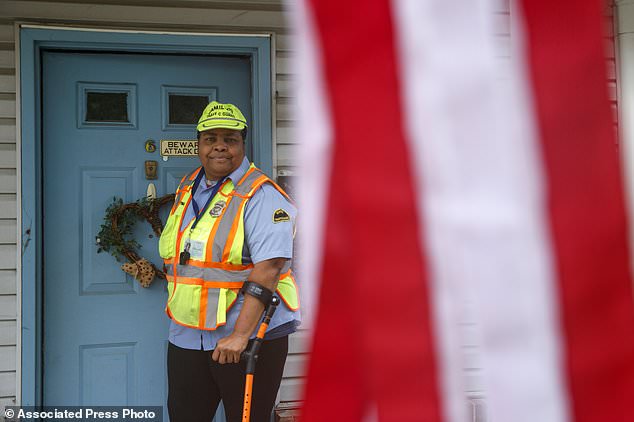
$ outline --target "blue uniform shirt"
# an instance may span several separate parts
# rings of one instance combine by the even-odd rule
[[[291,203],[272,186],[267,183],[257,190],[246,206],[244,222],[245,238],[254,264],[272,258],[291,258],[293,250],[292,239],[297,210]],[[227,313],[226,324],[213,331],[200,330],[186,327],[171,321],[169,332],[169,341],[178,347],[197,350],[213,350],[218,340],[231,334],[243,304],[244,297],[239,294],[237,300]],[[295,331],[300,322],[300,311],[293,312],[282,302],[278,307],[269,325],[265,338],[270,339],[287,335]],[[201,208],[207,201],[214,185],[208,186],[203,178],[193,198]],[[242,178],[249,168],[249,162],[245,157],[240,166],[227,177],[235,184]],[[285,222],[273,223],[273,213],[280,208],[284,209],[291,217],[291,221]],[[185,228],[196,215],[190,202],[183,219],[181,230]]]

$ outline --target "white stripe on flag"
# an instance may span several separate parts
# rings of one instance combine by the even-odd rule
[[[494,260],[488,264],[491,268],[508,268],[512,271],[501,271],[481,280],[477,292],[479,300],[484,337],[483,349],[489,413],[494,420],[561,422],[569,420],[569,405],[562,364],[562,336],[552,247],[546,202],[546,185],[532,95],[523,44],[523,29],[517,18],[517,9],[512,2],[511,62],[502,80],[501,101],[495,118],[499,131],[495,140],[507,149],[498,159],[507,166],[498,177],[511,195],[506,202],[517,205],[512,212],[517,218],[514,233],[507,237],[503,233],[497,241],[498,247],[490,251]]]
[[[469,2],[446,0],[430,1],[400,0],[395,2],[401,43],[402,78],[413,164],[419,180],[420,208],[424,214],[427,250],[433,270],[434,301],[437,313],[437,335],[441,340],[446,418],[451,421],[463,420],[464,402],[460,393],[457,327],[457,306],[471,295],[477,297],[485,337],[483,347],[486,387],[492,421],[560,422],[566,420],[566,401],[563,393],[559,362],[558,323],[553,310],[552,271],[544,217],[542,176],[525,86],[502,87],[494,55],[492,19],[494,15],[493,2],[484,0]]]
[[[456,148],[460,148],[452,134],[454,122],[451,118],[449,101],[464,101],[459,97],[464,84],[472,84],[476,79],[465,73],[471,71],[471,64],[465,67],[468,57],[474,53],[469,38],[474,30],[470,24],[473,5],[451,0],[418,1],[414,0],[398,0],[393,2],[395,29],[400,50],[402,103],[406,113],[404,117],[416,190],[419,194],[420,227],[425,229],[420,243],[425,245],[430,269],[430,293],[435,315],[435,330],[439,360],[444,419],[451,422],[467,421],[462,367],[461,342],[459,335],[459,306],[464,293],[461,260],[454,242],[453,223],[448,222],[455,214],[447,212],[455,199],[460,201],[466,198],[451,198],[455,175]],[[485,52],[477,48],[476,52],[485,56]],[[464,107],[465,103],[452,105]],[[458,92],[458,97],[450,98]]]

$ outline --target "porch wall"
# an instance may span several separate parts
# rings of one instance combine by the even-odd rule
[[[16,114],[16,86],[13,23],[3,18],[2,5],[0,5],[0,415],[5,406],[14,404],[17,382],[16,374],[17,364],[17,279],[16,275],[17,261],[17,182],[16,169],[17,165],[15,120]]]

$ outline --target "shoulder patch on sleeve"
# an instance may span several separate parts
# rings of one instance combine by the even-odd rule
[[[278,208],[280,209],[275,210],[273,216],[273,222],[276,223],[288,221],[290,221],[290,217],[288,213],[284,209]]]

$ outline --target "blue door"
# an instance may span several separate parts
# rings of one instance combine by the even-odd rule
[[[105,210],[116,196],[130,203],[144,196],[150,183],[155,185],[158,195],[174,192],[180,178],[199,164],[196,157],[169,157],[166,162],[159,154],[160,140],[195,139],[195,121],[208,101],[215,99],[236,104],[251,122],[250,60],[236,56],[203,56],[62,52],[48,51],[42,56],[42,130],[44,257],[43,280],[44,331],[43,401],[44,405],[164,405],[167,399],[165,362],[169,319],[163,313],[166,296],[165,282],[157,280],[147,289],[120,270],[119,265],[109,254],[96,254],[95,238],[102,223]],[[139,253],[160,266],[156,240],[149,225],[139,221],[134,235],[142,245]],[[157,161],[157,179],[146,180],[144,163],[149,160]],[[155,152],[146,152],[145,143],[152,139],[157,147]]]

